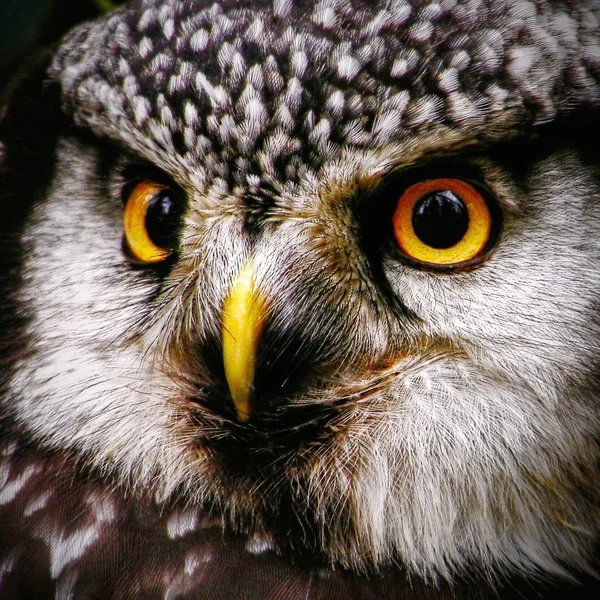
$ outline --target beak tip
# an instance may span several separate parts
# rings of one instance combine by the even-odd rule
[[[243,423],[248,423],[250,419],[250,414],[240,410],[235,411],[237,412],[238,420]]]
[[[252,412],[250,398],[250,390],[241,390],[230,389],[230,390],[235,410],[239,421],[246,424],[249,420]]]

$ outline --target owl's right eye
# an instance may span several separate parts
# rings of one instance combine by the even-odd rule
[[[171,255],[176,244],[176,236],[182,213],[182,203],[177,192],[165,185],[150,181],[141,181],[125,196],[124,229],[124,235],[128,250],[136,261],[147,264],[163,262]]]

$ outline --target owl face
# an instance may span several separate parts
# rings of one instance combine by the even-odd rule
[[[142,2],[72,33],[57,52],[47,77],[58,86],[65,124],[57,137],[53,173],[24,228],[21,281],[15,302],[26,315],[24,352],[16,358],[5,396],[12,420],[42,448],[67,450],[104,478],[155,502],[210,505],[235,527],[269,533],[281,547],[322,553],[328,561],[361,570],[399,560],[418,573],[450,575],[467,563],[561,572],[563,565],[583,565],[598,535],[598,368],[600,261],[597,151],[565,136],[564,129],[540,123],[574,101],[569,92],[553,97],[546,67],[552,58],[535,40],[550,35],[560,14],[545,6],[544,19],[535,18],[529,2],[493,3],[480,15],[451,6],[432,16],[421,6],[367,7],[348,14],[340,4],[317,5],[309,16],[294,4],[247,10],[216,5]],[[485,41],[512,78],[505,86],[468,79],[494,62],[479,50]],[[513,55],[514,11],[526,15],[520,23],[537,54],[524,77],[523,53]],[[558,45],[556,81],[575,69],[572,56]],[[488,24],[489,32],[468,37],[478,19]],[[449,42],[461,33],[463,49]],[[586,8],[571,18],[581,25]],[[472,57],[459,69],[461,52]],[[425,52],[436,41],[434,57]]]

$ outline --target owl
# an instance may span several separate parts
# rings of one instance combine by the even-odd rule
[[[600,8],[595,0],[321,0],[136,0],[76,28],[26,69],[5,100],[0,127],[0,303],[0,597],[82,599],[509,598],[599,597],[597,548],[600,537],[600,165],[598,148],[600,93]]]

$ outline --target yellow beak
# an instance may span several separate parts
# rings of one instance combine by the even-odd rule
[[[246,423],[249,419],[252,409],[252,396],[257,346],[267,313],[266,301],[256,290],[252,264],[248,262],[238,274],[223,304],[222,330],[223,361],[226,378],[239,420]]]

